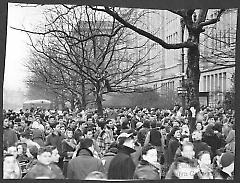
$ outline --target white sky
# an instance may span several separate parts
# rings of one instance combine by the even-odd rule
[[[19,89],[23,90],[25,89],[24,80],[27,74],[27,72],[23,65],[28,56],[28,48],[27,44],[28,38],[26,33],[20,31],[14,30],[9,27],[23,28],[23,26],[26,28],[34,28],[34,26],[40,22],[41,18],[41,11],[42,7],[36,8],[24,8],[12,3],[8,3],[8,18],[7,33],[6,56],[5,61],[4,84],[5,89],[17,90]]]

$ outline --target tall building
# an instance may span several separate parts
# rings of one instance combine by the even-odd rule
[[[232,85],[230,80],[235,69],[234,63],[235,61],[235,48],[236,36],[237,14],[237,9],[230,9],[225,12],[218,23],[211,25],[205,27],[205,32],[202,33],[200,37],[200,71],[201,71],[199,92],[208,92],[209,96],[209,105],[213,106],[224,100],[224,94],[231,89]],[[156,70],[156,66],[158,68],[157,72],[152,74],[150,82],[146,85],[152,87],[162,94],[167,93],[170,91],[177,93],[177,88],[181,87],[182,75],[182,49],[172,50],[167,50],[156,44],[149,54],[154,54],[158,56],[150,61],[148,71]],[[181,17],[166,10],[158,10],[148,14],[143,20],[147,26],[144,30],[153,33],[158,37],[168,43],[178,43],[182,42],[182,30],[180,20]],[[208,11],[207,19],[211,19],[216,17],[219,10],[212,9]],[[187,50],[184,48],[184,64],[185,72],[186,74],[187,62]],[[184,41],[186,41],[188,34],[186,27],[184,33]],[[196,11],[196,16],[198,15],[198,11]]]

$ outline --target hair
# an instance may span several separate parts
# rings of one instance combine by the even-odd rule
[[[154,119],[151,123],[151,127],[154,128],[158,127],[157,126],[157,123]]]
[[[200,151],[197,155],[197,159],[201,158],[203,154],[209,154],[211,157],[211,153],[208,151]]]
[[[144,120],[143,125],[143,127],[148,128],[150,128],[150,121],[148,120]]]
[[[180,140],[181,141],[185,138],[189,138],[189,136],[187,135],[181,135]]]
[[[89,138],[85,138],[81,140],[80,144],[80,148],[78,149],[87,149],[93,145],[93,140]]]
[[[74,134],[74,132],[73,128],[69,127],[68,128],[67,126],[66,131],[72,131]]]
[[[45,147],[40,147],[38,151],[38,155],[40,155],[44,153],[44,152],[48,152],[52,153],[52,151],[51,147],[47,146]]]

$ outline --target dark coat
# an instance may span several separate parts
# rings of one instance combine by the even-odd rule
[[[136,167],[133,160],[130,155],[131,153],[135,152],[135,150],[125,146],[123,146],[119,148],[119,152],[118,153],[112,160],[109,166],[108,177],[108,179],[133,179],[134,172]]]
[[[88,174],[94,171],[104,172],[104,168],[101,160],[97,158],[93,157],[93,156],[92,152],[88,149],[81,149],[79,152],[78,156],[70,160],[68,164],[67,177],[67,178],[72,179],[84,180]]]
[[[204,132],[202,141],[208,144],[211,148],[212,153],[212,157],[216,156],[216,150],[220,148],[221,148],[222,144],[222,140],[216,135],[218,134],[210,133],[205,133]]]
[[[102,159],[102,160],[104,163],[103,162],[104,166],[105,173],[107,176],[108,172],[110,163],[115,156],[116,154],[112,152],[109,152],[105,154],[104,155]]]
[[[147,134],[148,133],[150,129],[146,128],[144,128],[140,129],[141,130],[137,133],[137,137],[138,141],[141,145],[142,146],[144,146],[144,144]]]
[[[141,161],[137,167],[136,168],[134,175],[134,179],[142,179],[155,180],[159,180],[161,175],[160,176],[159,170],[160,172],[160,169],[152,165],[148,162],[144,160],[141,160]]]

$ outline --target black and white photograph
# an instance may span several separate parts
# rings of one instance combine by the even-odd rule
[[[117,7],[91,5],[57,4],[29,4],[8,2],[6,49],[4,72],[3,94],[3,179],[65,179],[110,181],[178,179],[213,179],[234,180],[235,148],[235,116],[236,112],[235,87],[236,49],[238,8],[157,9]]]

